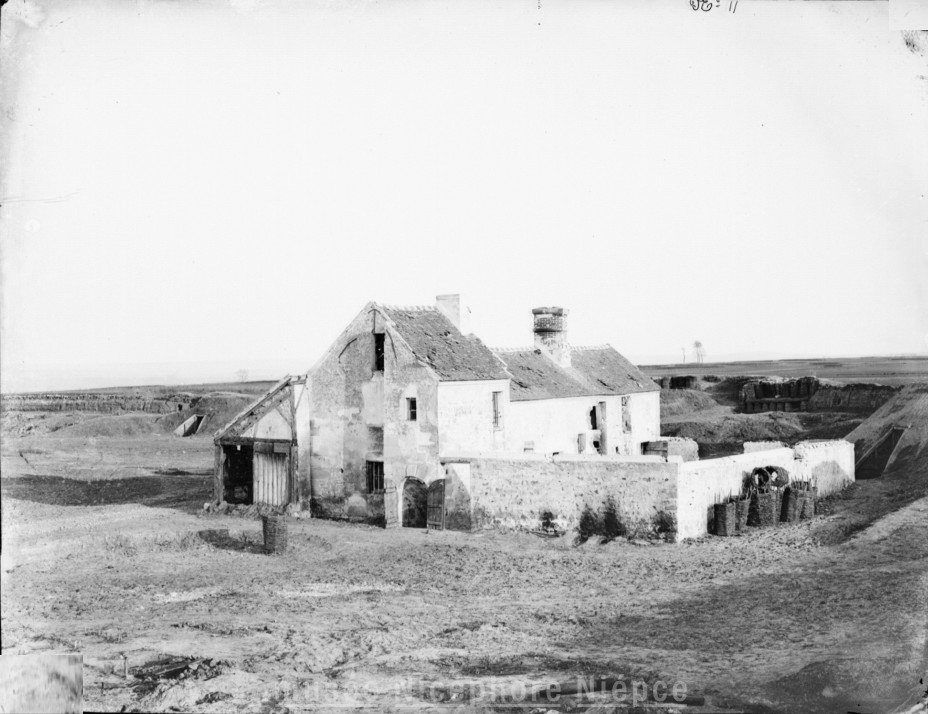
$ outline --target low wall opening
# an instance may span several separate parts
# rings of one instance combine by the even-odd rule
[[[427,522],[427,497],[428,491],[426,485],[420,480],[416,478],[409,478],[404,481],[402,496],[402,527],[426,528]]]
[[[907,428],[902,427],[891,427],[873,446],[860,456],[855,466],[857,479],[871,479],[881,477],[887,465],[895,452],[898,444]]]
[[[176,428],[174,430],[174,434],[181,437],[188,437],[198,433],[205,419],[205,415],[201,414],[196,414],[187,419]]]

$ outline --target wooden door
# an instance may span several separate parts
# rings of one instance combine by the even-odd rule
[[[276,448],[277,444],[264,444],[259,442],[255,444],[254,457],[254,480],[253,503],[274,506],[283,506],[288,504],[290,500],[289,485],[289,448],[284,449]]]
[[[443,530],[444,526],[444,480],[437,480],[428,486],[427,503],[427,529]]]

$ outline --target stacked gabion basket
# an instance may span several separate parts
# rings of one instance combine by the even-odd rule
[[[808,481],[790,481],[789,474],[782,466],[756,467],[751,474],[745,477],[741,492],[736,495],[731,494],[721,502],[709,507],[709,531],[720,536],[732,536],[744,531],[746,526],[759,527],[773,527],[781,522],[792,523],[814,517],[817,489]]]
[[[287,547],[287,521],[283,516],[275,515],[268,515],[262,517],[263,523],[263,530],[265,550],[268,554],[280,554],[286,551]]]

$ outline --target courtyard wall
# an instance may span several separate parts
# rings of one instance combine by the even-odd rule
[[[464,529],[494,527],[532,530],[539,528],[543,511],[550,511],[561,529],[574,529],[585,506],[601,512],[608,498],[613,498],[620,519],[631,532],[647,531],[660,510],[672,515],[676,509],[676,463],[668,463],[657,457],[615,458],[577,455],[548,457],[527,454],[512,457],[488,455],[444,457],[446,472],[446,517],[449,527]]]
[[[801,442],[794,447],[795,457],[795,470],[791,474],[791,478],[810,481],[817,489],[819,498],[838,492],[855,481],[855,458],[854,443],[843,440]]]
[[[632,535],[650,532],[659,512],[675,518],[677,540],[706,536],[710,507],[741,491],[745,476],[758,466],[778,466],[786,469],[792,480],[810,480],[821,496],[831,494],[854,482],[853,444],[843,441],[802,442],[792,448],[783,446],[720,458],[685,462],[678,456],[665,460],[658,456],[618,457],[563,455],[551,457],[533,454],[507,456],[483,454],[444,456],[446,527],[464,530],[493,527],[529,530],[539,529],[543,513],[549,511],[562,529],[574,530],[585,507],[601,512],[608,498],[614,501],[620,519]]]

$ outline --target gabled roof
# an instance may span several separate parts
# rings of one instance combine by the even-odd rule
[[[622,395],[645,392],[658,391],[659,387],[611,346],[605,345],[596,347],[571,347],[571,367],[561,367],[539,349],[534,348],[495,351],[503,361],[512,377],[510,389],[510,400],[515,401],[609,395]]]
[[[428,365],[442,381],[490,380],[510,378],[503,364],[483,342],[472,335],[465,335],[442,313],[435,307],[398,307],[377,305],[378,309],[391,321],[394,328],[419,360]]]
[[[572,368],[580,372],[591,384],[608,386],[614,394],[628,394],[661,390],[656,383],[622,355],[608,344],[595,347],[578,347],[572,348],[571,356]]]
[[[287,375],[262,395],[240,412],[231,420],[214,434],[214,443],[218,443],[224,437],[236,435],[242,430],[253,425],[268,409],[273,408],[285,400],[290,395],[285,390],[292,384],[305,382],[305,377]]]

